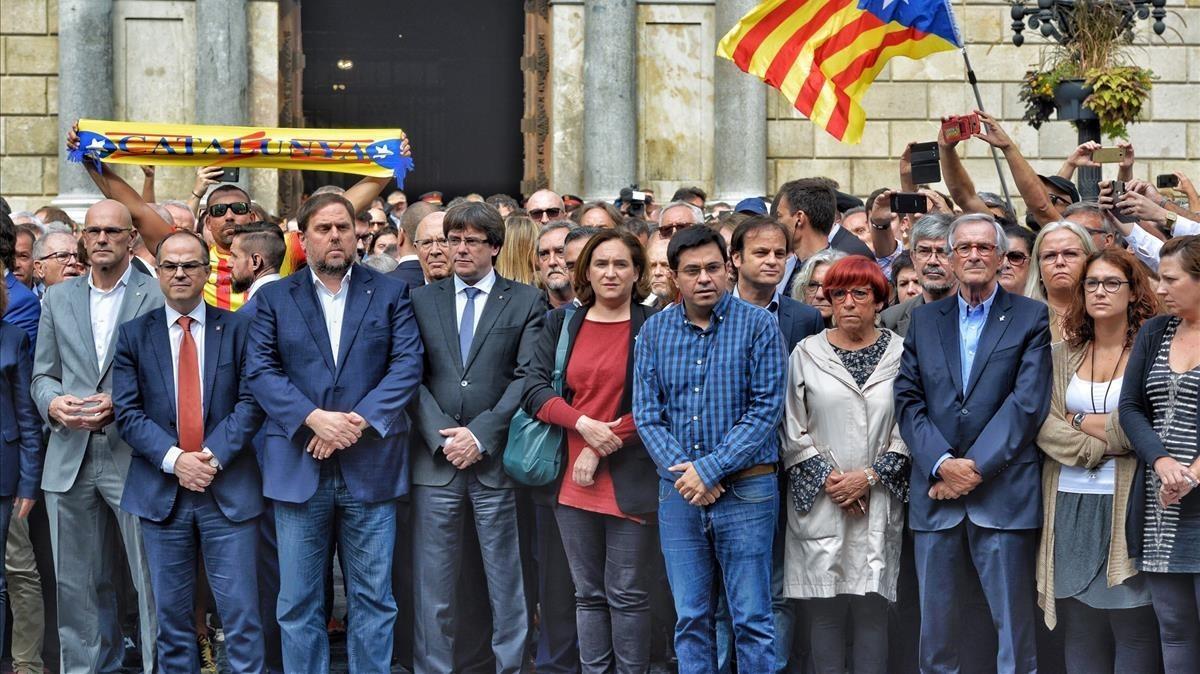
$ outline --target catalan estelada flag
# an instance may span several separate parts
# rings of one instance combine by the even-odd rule
[[[866,117],[860,102],[871,82],[894,55],[920,59],[934,52],[957,49],[963,45],[947,0],[766,0],[743,17],[718,45],[718,54],[782,92],[799,111],[836,138],[847,143],[860,143]]]

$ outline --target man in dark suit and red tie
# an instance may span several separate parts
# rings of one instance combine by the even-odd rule
[[[257,519],[263,508],[261,477],[250,442],[263,417],[244,380],[249,319],[205,304],[201,299],[209,268],[207,246],[191,232],[180,231],[165,238],[157,252],[158,279],[166,304],[120,326],[114,362],[113,402],[121,435],[134,451],[121,503],[122,509],[141,518],[144,546],[156,603],[158,672],[195,671],[199,659],[193,619],[198,562],[202,557],[224,629],[230,664],[237,672],[262,672],[263,652],[257,585]]]

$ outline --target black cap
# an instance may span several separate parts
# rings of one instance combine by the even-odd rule
[[[1075,185],[1069,180],[1056,175],[1050,176],[1038,175],[1042,182],[1068,195],[1072,203],[1080,202],[1080,195]]]
[[[864,207],[864,202],[860,199],[852,195],[840,191],[836,191],[836,208],[839,213],[843,213],[853,208]]]

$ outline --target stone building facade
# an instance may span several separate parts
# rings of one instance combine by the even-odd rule
[[[897,59],[884,69],[864,101],[869,119],[861,145],[842,145],[796,113],[780,94],[714,56],[716,42],[756,0],[525,0],[526,25],[525,86],[525,191],[543,184],[561,192],[612,199],[622,186],[635,182],[665,197],[681,184],[698,184],[719,200],[772,192],[788,178],[826,174],[857,195],[896,182],[896,159],[907,141],[934,139],[939,116],[965,112],[975,105],[958,52],[939,53],[919,62]],[[76,207],[96,197],[83,171],[67,166],[61,140],[69,122],[80,115],[161,121],[282,126],[302,124],[297,73],[304,66],[299,40],[299,0],[3,0],[0,4],[0,192],[20,211],[53,201]],[[1181,168],[1200,181],[1200,0],[1167,0],[1169,34],[1152,40],[1148,22],[1139,22],[1133,57],[1158,75],[1144,121],[1130,127],[1142,178]],[[985,108],[1001,115],[1022,150],[1042,173],[1053,173],[1075,144],[1075,131],[1068,123],[1052,122],[1036,131],[1020,122],[1019,78],[1040,59],[1045,43],[1030,30],[1023,48],[1012,46],[1008,3],[1002,0],[953,2],[978,78]],[[295,183],[277,172],[249,170],[247,181],[267,209],[287,211],[298,195]],[[986,145],[973,141],[964,148],[967,164],[980,189],[999,190]],[[186,195],[194,175],[190,168],[159,168],[159,194]],[[136,186],[142,178],[135,167],[117,167]]]

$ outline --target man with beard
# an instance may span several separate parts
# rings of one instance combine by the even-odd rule
[[[408,493],[408,418],[404,410],[415,395],[421,378],[423,348],[404,285],[355,262],[354,205],[341,195],[329,193],[312,197],[302,205],[296,218],[310,263],[309,271],[266,286],[255,294],[256,315],[251,330],[247,373],[254,395],[268,416],[262,453],[263,493],[274,502],[281,586],[277,606],[286,671],[329,672],[329,644],[324,615],[324,574],[334,538],[346,564],[348,610],[353,617],[347,634],[350,671],[390,671],[396,608],[391,586],[396,499]]]
[[[244,293],[246,301],[242,308],[249,308],[254,295],[263,286],[282,277],[279,270],[284,261],[286,253],[286,243],[283,235],[279,228],[269,223],[260,221],[235,228],[230,247],[231,289],[236,293]]]
[[[571,275],[567,269],[565,261],[565,241],[574,224],[566,220],[556,220],[543,225],[540,231],[536,246],[537,264],[537,275],[546,294],[547,301],[552,309],[568,304],[575,298]]]
[[[903,337],[909,328],[912,310],[919,306],[939,300],[951,294],[956,286],[956,281],[949,271],[949,251],[947,247],[948,228],[951,220],[950,216],[939,214],[926,214],[915,223],[910,234],[910,253],[919,278],[922,291],[920,295],[883,311],[880,315],[882,325]]]

